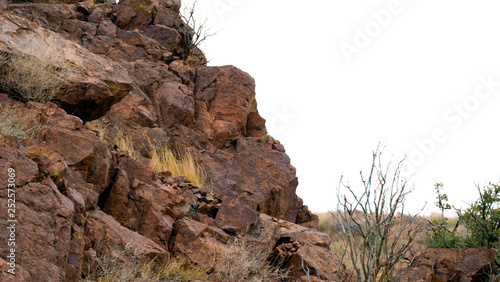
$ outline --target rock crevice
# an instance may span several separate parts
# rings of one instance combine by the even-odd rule
[[[0,134],[0,187],[6,187],[7,169],[12,167],[17,170],[16,184],[19,202],[17,215],[22,222],[19,237],[19,277],[8,276],[0,259],[1,281],[78,281],[85,263],[95,264],[99,256],[126,255],[126,248],[134,248],[144,257],[164,257],[182,255],[195,264],[208,265],[214,261],[208,254],[214,254],[231,240],[238,239],[268,251],[286,250],[287,267],[292,269],[293,279],[300,280],[304,274],[297,264],[298,249],[306,265],[326,266],[324,259],[336,255],[330,252],[328,236],[319,232],[317,218],[309,212],[295,192],[298,182],[295,170],[281,143],[267,134],[264,120],[258,113],[255,95],[255,82],[250,75],[232,66],[213,67],[188,65],[182,58],[188,51],[183,43],[185,25],[179,16],[180,0],[149,0],[138,6],[139,2],[124,0],[119,5],[70,1],[47,0],[42,3],[23,2],[0,7],[0,51],[6,54],[30,53],[65,71],[59,77],[64,83],[51,102],[43,104],[33,102],[23,103],[0,93],[0,109],[15,107],[24,114],[35,116],[39,126],[37,135],[23,138]],[[182,177],[173,177],[167,172],[156,172],[149,164],[151,141],[165,147],[186,149],[205,170],[210,186],[198,187]],[[101,131],[88,129],[90,120],[104,125],[109,134],[126,133],[138,154],[133,156],[104,138]],[[317,269],[317,274],[325,280],[333,269]],[[0,191],[0,205],[5,208],[7,201],[6,189]],[[49,50],[51,56],[42,58],[39,49]],[[0,218],[7,218],[7,211],[1,208]],[[6,253],[6,246],[0,244],[0,253]],[[287,247],[290,242],[297,242],[295,249]],[[1,232],[0,241],[5,241],[7,234]],[[0,229],[6,228],[4,221],[0,221]],[[286,236],[288,243],[280,244]]]

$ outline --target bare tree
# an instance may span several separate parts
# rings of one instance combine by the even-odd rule
[[[215,35],[216,33],[211,31],[211,28],[207,26],[207,19],[205,19],[200,22],[195,15],[197,0],[195,0],[191,6],[186,6],[181,14],[182,19],[185,23],[183,35],[184,39],[184,43],[187,50],[184,56],[184,60],[185,60],[189,63],[196,65],[206,64],[206,59],[199,49],[199,45],[210,37]]]
[[[387,165],[382,165],[381,156],[383,150],[379,145],[373,153],[372,165],[367,176],[360,171],[362,188],[360,194],[356,194],[357,189],[353,188],[341,178],[337,192],[338,203],[337,212],[332,214],[338,221],[341,226],[341,234],[345,243],[345,248],[341,257],[343,261],[350,259],[359,281],[390,281],[399,263],[411,260],[412,256],[412,247],[415,240],[422,232],[423,228],[423,222],[418,214],[414,215],[405,215],[405,201],[410,193],[414,190],[414,186],[409,186],[408,180],[404,176],[404,158],[393,166],[390,161]]]

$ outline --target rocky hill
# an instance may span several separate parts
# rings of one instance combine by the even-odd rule
[[[266,133],[265,120],[258,114],[254,81],[250,75],[233,66],[207,67],[201,50],[187,46],[185,39],[193,34],[179,16],[180,0],[124,0],[117,4],[70,0],[20,1],[0,4],[0,54],[15,67],[21,65],[12,58],[31,58],[32,67],[46,64],[52,72],[47,78],[42,71],[32,78],[41,82],[33,88],[45,93],[55,89],[51,102],[42,103],[26,100],[4,82],[0,92],[1,123],[16,117],[33,131],[25,136],[0,131],[0,281],[76,281],[85,278],[84,268],[97,265],[106,257],[124,262],[132,259],[129,250],[142,258],[170,259],[182,256],[188,264],[203,266],[210,275],[217,272],[215,265],[232,241],[239,241],[256,250],[263,250],[287,269],[289,281],[307,281],[307,274],[318,281],[346,274],[337,254],[329,252],[330,236],[318,231],[318,220],[294,193],[299,181],[282,144]],[[184,175],[174,175],[169,171],[154,168],[151,160],[157,147],[170,148],[178,157],[189,156],[203,169],[202,182],[196,184]],[[60,84],[41,86],[52,76],[56,76]],[[4,62],[0,75],[6,77],[11,71]],[[28,83],[28,79],[19,78],[17,84]],[[118,144],[120,138],[129,145]],[[7,244],[13,237],[14,246]]]

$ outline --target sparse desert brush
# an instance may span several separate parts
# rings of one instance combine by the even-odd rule
[[[128,243],[123,250],[119,251],[116,246],[110,253],[115,255],[105,255],[101,253],[97,253],[93,259],[85,258],[81,270],[81,281],[118,282],[136,281],[137,278],[146,279],[141,281],[190,281],[194,280],[209,281],[207,273],[209,269],[187,262],[186,260],[174,258],[159,260],[157,258],[149,259],[137,254],[137,250],[131,249]]]
[[[214,273],[212,275],[215,281],[227,282],[234,281],[279,281],[287,276],[287,271],[279,267],[268,261],[269,255],[268,253],[256,249],[251,246],[244,243],[235,241],[229,243],[219,251],[218,255],[219,257],[215,265]]]
[[[200,165],[196,163],[189,151],[185,150],[179,149],[177,154],[165,146],[154,144],[150,142],[151,152],[151,158],[150,165],[157,171],[170,171],[174,177],[179,176],[183,176],[192,183],[200,187],[206,187],[206,174],[204,170]]]
[[[129,242],[122,251],[119,251],[116,246],[112,249],[110,253],[115,255],[105,255],[98,250],[93,258],[85,257],[81,269],[81,275],[82,281],[116,282],[125,281],[133,281],[139,274],[141,266],[141,258],[136,251],[131,248],[130,249]]]
[[[108,125],[104,124],[101,120],[92,120],[94,121],[87,122],[86,125],[89,130],[92,130],[98,132],[99,136],[102,141],[107,142],[107,137],[109,133],[109,129]]]
[[[209,268],[190,263],[186,259],[180,258],[172,258],[162,263],[157,263],[156,260],[151,260],[147,262],[141,267],[140,272],[140,277],[143,278],[149,279],[153,281],[162,281],[166,280],[171,281],[191,281],[196,280],[205,281],[209,281],[209,275],[208,277]]]
[[[202,188],[208,189],[212,186],[207,182],[207,176],[204,170],[195,160],[190,152],[185,149],[179,149],[175,152],[164,145],[156,143],[156,141],[147,140],[148,146],[149,150],[148,154],[150,158],[149,164],[156,172],[167,171],[171,172],[173,177],[183,176],[192,183]],[[127,152],[132,158],[140,158],[141,154],[134,144],[133,140],[129,134],[119,129],[112,129],[100,121],[93,121],[86,123],[88,129],[99,132],[100,138],[107,143],[115,145],[122,150]],[[111,134],[112,130],[115,133]]]
[[[135,149],[133,141],[129,134],[118,129],[115,134],[112,142],[119,148],[124,151],[126,151],[129,155],[130,156],[136,158],[140,156],[140,153]]]
[[[54,66],[49,62],[49,58],[53,55],[54,50],[46,46],[33,46],[26,48],[21,52],[17,52],[9,54],[5,53],[0,53],[0,89],[12,97],[20,100],[24,102],[31,101],[45,103],[52,99],[57,92],[62,88],[64,84],[60,77],[64,74],[65,69]]]
[[[186,48],[186,51],[183,58],[186,64],[196,66],[206,65],[207,61],[206,57],[202,53],[199,49],[200,45],[204,42],[210,37],[215,35],[217,33],[211,32],[211,31],[207,24],[207,18],[203,21],[199,22],[195,15],[196,11],[196,7],[197,1],[194,1],[191,6],[186,6],[181,13],[181,17],[185,23],[184,29],[182,33],[184,40],[184,44]],[[199,52],[195,52],[194,49],[198,49]]]
[[[37,122],[36,113],[28,114],[24,113],[20,111],[19,107],[13,107],[4,105],[0,105],[0,133],[7,135],[10,135],[23,138],[29,138],[34,137],[40,128],[40,124]]]
[[[345,249],[341,256],[341,261],[350,260],[359,281],[392,281],[397,270],[408,263],[414,255],[412,252],[414,248],[414,244],[424,231],[424,222],[418,214],[412,215],[405,214],[405,202],[414,188],[404,172],[404,166],[405,158],[394,163],[383,164],[381,157],[383,149],[379,145],[372,155],[372,163],[368,173],[361,171],[360,176],[361,180],[358,187],[352,185],[341,178],[337,192],[337,211],[331,215],[340,223],[342,232],[338,232],[345,243]]]

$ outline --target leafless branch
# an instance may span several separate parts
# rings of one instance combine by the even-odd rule
[[[215,32],[211,32],[211,28],[207,26],[207,19],[202,20],[204,21],[199,22],[195,15],[197,0],[190,6],[184,8],[184,12],[180,14],[182,18],[185,23],[186,23],[184,33],[184,41],[186,48],[190,51],[194,48],[199,46],[199,45],[210,37],[215,35]]]
[[[342,234],[346,243],[344,254],[341,256],[342,260],[347,257],[351,262],[357,274],[359,281],[385,281],[393,275],[397,265],[406,259],[407,254],[411,254],[413,244],[421,233],[423,226],[423,222],[420,218],[419,213],[415,215],[405,215],[405,201],[409,193],[413,192],[413,187],[409,187],[408,181],[402,173],[405,158],[394,164],[390,162],[384,166],[381,157],[383,148],[379,145],[372,155],[372,163],[367,177],[360,171],[362,189],[359,196],[352,187],[345,183],[342,176],[337,191],[338,200],[336,218],[341,226]]]

